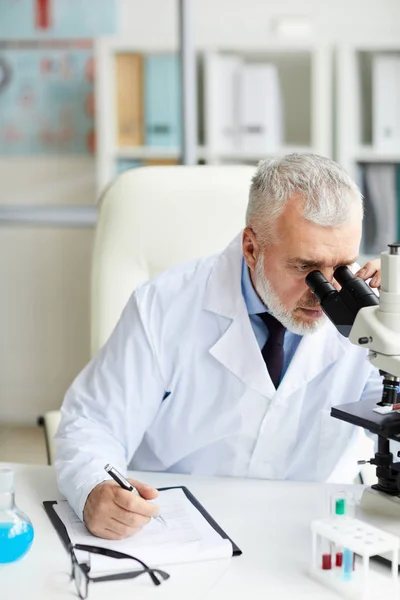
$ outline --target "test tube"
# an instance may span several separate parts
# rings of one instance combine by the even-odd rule
[[[342,575],[343,579],[347,581],[351,580],[353,568],[353,552],[347,548],[344,548],[343,552]]]
[[[333,517],[340,516],[344,515],[347,511],[346,510],[346,501],[347,495],[346,491],[342,490],[338,490],[331,493],[330,498],[330,516]]]
[[[320,548],[322,555],[322,559],[321,566],[322,570],[331,570],[333,565],[332,564],[332,553],[331,542],[325,538],[323,536],[320,540]]]
[[[331,516],[336,518],[340,518],[346,514],[347,510],[346,500],[345,498],[346,492],[340,491],[341,492],[335,493],[331,496]],[[331,551],[334,556],[334,565],[338,568],[342,568],[343,560],[343,547],[338,544],[333,544],[331,550]]]
[[[332,555],[329,553],[323,553],[322,556],[322,570],[331,570],[332,568]]]

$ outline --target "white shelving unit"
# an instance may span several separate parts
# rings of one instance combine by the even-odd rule
[[[400,56],[400,40],[390,40],[386,39],[343,45],[337,49],[336,62],[336,149],[335,158],[348,172],[361,188],[366,198],[366,217],[364,221],[364,230],[361,262],[375,257],[386,248],[386,244],[396,239],[396,220],[398,238],[398,213],[400,209],[395,180],[396,173],[393,165],[393,181],[376,177],[376,169],[373,190],[374,198],[370,198],[371,190],[371,165],[389,164],[400,164],[400,146],[385,152],[380,150],[374,141],[374,114],[376,110],[374,103],[374,79],[373,60],[376,55]],[[375,229],[375,240],[371,241],[366,232]],[[386,204],[393,196],[395,205]],[[368,172],[367,191],[364,186],[366,181]],[[387,185],[391,186],[389,191]]]
[[[328,46],[305,43],[266,42],[262,47],[240,47],[207,51],[205,55],[204,85],[205,89],[204,100],[204,114],[205,146],[210,162],[257,162],[261,159],[293,152],[314,152],[328,156],[332,156],[332,49]],[[211,53],[225,55],[237,56],[245,63],[268,63],[276,66],[280,85],[283,111],[284,135],[283,143],[272,152],[254,153],[235,151],[231,152],[221,151],[213,147],[212,136],[207,134],[211,119],[207,118],[212,106],[207,88],[214,84],[207,70],[208,58]]]
[[[200,83],[199,109],[201,125],[198,130],[204,130],[204,139],[199,140],[196,160],[212,164],[225,163],[255,163],[272,155],[271,152],[260,154],[237,152],[217,152],[207,140],[207,104],[206,100],[207,68],[206,55],[211,52],[235,54],[249,61],[268,61],[276,64],[281,84],[284,110],[285,134],[284,144],[273,152],[275,157],[291,152],[314,152],[328,156],[332,156],[332,49],[326,45],[266,43],[261,47],[241,47],[197,50],[199,70],[198,75]],[[139,47],[125,40],[104,37],[96,42],[96,120],[97,142],[96,158],[97,168],[96,180],[98,193],[112,180],[116,173],[115,166],[118,159],[133,160],[168,159],[179,159],[181,154],[180,148],[165,147],[159,148],[142,146],[118,147],[116,134],[115,69],[115,54],[133,52],[143,54],[177,52],[177,47]]]
[[[374,163],[400,163],[400,146],[397,152],[381,152],[374,147],[372,134],[373,128],[373,114],[372,105],[373,101],[372,82],[372,55],[377,54],[394,54],[400,56],[400,40],[394,41],[385,40],[379,43],[375,42],[371,44],[365,43],[341,46],[337,51],[336,90],[336,159],[357,181],[359,176],[358,169],[358,164],[363,162]]]

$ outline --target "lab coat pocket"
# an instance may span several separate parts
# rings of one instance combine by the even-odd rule
[[[351,449],[354,430],[354,426],[331,416],[330,409],[320,411],[320,425],[318,449],[317,464],[317,481],[324,481],[330,480],[331,475],[335,470],[335,480],[344,483],[348,478],[348,468],[349,466],[347,458],[352,459],[348,455]]]

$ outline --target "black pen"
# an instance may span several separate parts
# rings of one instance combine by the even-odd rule
[[[143,497],[140,493],[137,488],[132,485],[126,478],[115,469],[111,464],[107,463],[104,468],[107,473],[124,489],[128,491],[135,492],[139,497]],[[165,520],[159,515],[153,518],[160,523],[166,525]]]

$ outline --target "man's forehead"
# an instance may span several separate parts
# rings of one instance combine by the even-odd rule
[[[332,263],[344,262],[347,263],[358,256],[361,237],[361,225],[356,221],[352,221],[347,223],[340,227],[323,227],[303,221],[302,225],[295,230],[288,231],[281,238],[281,249],[286,256],[291,259],[300,258],[310,261]]]

